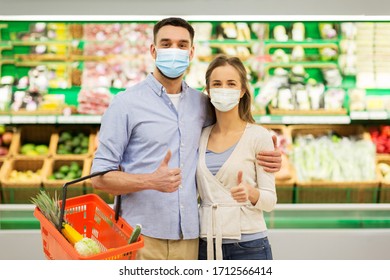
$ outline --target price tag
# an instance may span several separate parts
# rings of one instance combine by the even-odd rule
[[[57,118],[57,122],[61,124],[67,124],[78,123],[78,119],[77,116],[58,116]]]
[[[271,116],[260,116],[259,119],[259,123],[267,124],[272,123],[272,121]],[[257,120],[256,121],[257,123]]]
[[[388,113],[385,111],[370,111],[369,113],[368,111],[369,119],[374,120],[379,120],[388,119]]]
[[[286,116],[282,118],[282,123],[285,124],[349,124],[350,120],[349,116]]]
[[[37,117],[35,116],[11,116],[11,123],[16,124],[32,124],[37,123]]]
[[[57,120],[57,117],[53,115],[54,116],[48,115],[46,116],[37,116],[37,123],[50,124],[55,124]]]
[[[99,124],[101,121],[101,116],[97,115],[88,115],[86,116],[79,116],[82,121],[82,123],[97,124]]]
[[[3,115],[5,116],[0,116],[0,123],[3,124],[7,124],[11,123],[11,117],[8,115]]]
[[[350,118],[354,120],[367,120],[369,117],[368,112],[364,111],[354,111],[350,112]]]

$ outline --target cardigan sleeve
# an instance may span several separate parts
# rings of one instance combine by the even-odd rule
[[[257,187],[260,193],[259,198],[255,206],[255,208],[268,212],[272,211],[276,205],[277,199],[275,183],[275,177],[274,173],[266,172],[264,171],[263,167],[259,165],[256,160],[255,164],[256,168],[256,177]],[[274,150],[274,147],[271,134],[265,128],[261,127],[260,132],[253,136],[254,145],[256,154],[261,151],[267,151]]]

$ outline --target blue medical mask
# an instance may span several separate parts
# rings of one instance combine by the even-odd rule
[[[170,78],[176,78],[182,75],[189,66],[189,50],[183,50],[175,48],[165,48],[163,49],[156,49],[157,54],[156,59],[156,65],[159,70],[166,76]]]

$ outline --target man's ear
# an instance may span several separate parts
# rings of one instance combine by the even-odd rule
[[[151,44],[150,47],[150,53],[154,60],[155,60],[157,55],[156,48],[154,44]]]
[[[189,53],[189,61],[192,61],[193,58],[195,53],[195,46],[194,45],[190,48]]]

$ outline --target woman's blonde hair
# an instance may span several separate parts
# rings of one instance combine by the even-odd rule
[[[210,85],[210,77],[212,73],[216,68],[227,65],[230,65],[236,69],[239,75],[241,82],[242,87],[244,90],[244,96],[240,99],[238,111],[239,111],[239,117],[244,121],[251,123],[256,123],[251,113],[251,103],[252,97],[251,93],[249,89],[249,84],[247,76],[247,72],[245,67],[242,62],[238,57],[229,57],[225,55],[218,55],[209,65],[207,69],[205,77],[206,83],[206,89],[209,93]]]

